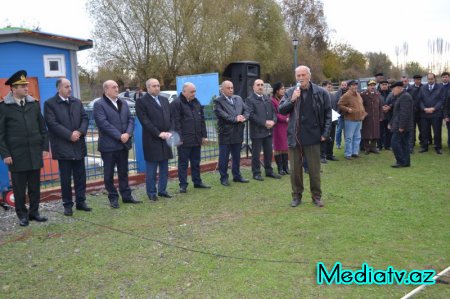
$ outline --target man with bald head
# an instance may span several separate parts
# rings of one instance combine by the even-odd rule
[[[64,207],[64,215],[69,216],[73,215],[72,209],[73,205],[71,184],[73,175],[75,194],[76,210],[91,211],[91,208],[87,206],[85,193],[86,191],[86,176],[85,163],[84,159],[87,154],[85,138],[87,133],[89,120],[87,115],[80,100],[71,95],[71,82],[67,79],[63,78],[56,81],[57,94],[45,101],[44,108],[44,115],[48,130],[51,147],[52,157],[54,160],[58,160],[60,179],[62,202]]]
[[[218,165],[220,176],[220,183],[224,186],[230,186],[227,170],[230,153],[232,158],[232,173],[234,182],[244,183],[248,183],[248,180],[242,177],[240,171],[240,155],[243,139],[243,134],[246,122],[249,116],[248,109],[240,96],[233,94],[234,90],[232,81],[222,81],[221,88],[222,95],[218,97],[214,100],[214,112],[217,118],[219,146],[219,158]]]
[[[277,119],[276,113],[271,101],[268,97],[263,94],[264,88],[264,81],[260,79],[256,79],[253,84],[253,93],[248,96],[246,100],[246,104],[249,110],[250,137],[252,141],[252,171],[254,179],[260,181],[264,180],[261,175],[260,157],[261,149],[263,149],[265,174],[268,177],[279,179],[282,177],[274,172],[271,165],[273,148],[272,143],[272,131]]]
[[[180,144],[178,147],[178,173],[180,193],[186,193],[188,184],[187,179],[187,170],[190,162],[192,180],[195,188],[212,188],[202,182],[200,175],[201,145],[207,143],[207,134],[203,108],[196,97],[196,88],[193,83],[187,82],[183,85],[182,91],[177,99],[170,104],[171,108],[171,115],[173,119],[175,131],[180,135]]]
[[[111,207],[115,209],[119,208],[119,194],[114,184],[114,170],[117,166],[117,170],[119,185],[119,190],[123,203],[133,203],[131,204],[141,203],[141,201],[135,200],[132,195],[128,180],[128,159],[129,151],[132,147],[132,142],[131,138],[134,131],[134,118],[131,114],[130,110],[126,101],[118,98],[119,88],[116,82],[111,79],[103,83],[104,94],[99,100],[94,103],[93,114],[99,132],[98,143],[98,151],[100,151],[103,162],[104,174],[104,181]]]

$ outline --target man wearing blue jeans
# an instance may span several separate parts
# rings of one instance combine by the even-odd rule
[[[146,163],[146,189],[149,200],[154,201],[158,200],[157,196],[169,198],[173,197],[166,191],[168,178],[168,160],[173,158],[172,151],[166,141],[171,135],[171,120],[170,107],[168,99],[160,95],[160,85],[158,80],[152,78],[146,81],[147,93],[136,102],[136,113],[138,118],[142,125],[142,139],[144,151],[144,156]],[[159,166],[159,173],[158,190],[156,187],[156,175]]]
[[[357,91],[358,83],[353,80],[348,83],[349,90],[340,98],[338,104],[339,110],[344,116],[345,154],[345,159],[350,160],[354,158],[360,158],[359,153],[361,137],[361,122],[367,114],[364,108],[362,99],[360,95]]]

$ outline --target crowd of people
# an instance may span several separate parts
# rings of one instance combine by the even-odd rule
[[[349,160],[360,158],[361,149],[366,154],[379,154],[380,150],[392,150],[396,160],[392,168],[410,167],[416,141],[416,125],[419,131],[419,153],[425,153],[432,144],[437,154],[442,154],[442,123],[444,119],[450,136],[449,72],[441,73],[442,83],[438,84],[433,73],[427,75],[428,84],[421,84],[421,75],[414,75],[414,84],[410,86],[408,77],[403,76],[401,81],[391,82],[384,80],[383,74],[376,74],[375,80],[370,80],[366,91],[358,92],[358,81],[342,81],[338,90],[334,93],[332,83],[326,80],[321,87],[311,82],[311,70],[303,65],[295,69],[296,85],[288,89],[280,82],[274,84],[272,98],[264,94],[264,81],[258,78],[252,82],[252,91],[245,100],[234,94],[233,83],[226,80],[221,83],[221,95],[214,100],[213,107],[217,120],[219,151],[218,169],[222,186],[229,187],[228,164],[231,156],[232,182],[237,183],[248,183],[239,170],[245,125],[248,121],[252,148],[251,170],[254,181],[264,181],[261,169],[262,163],[265,177],[275,179],[290,175],[292,194],[291,206],[296,207],[301,203],[304,190],[303,179],[303,167],[309,176],[312,203],[323,208],[320,168],[322,163],[338,160],[333,151],[335,146],[340,150],[344,132],[344,159]],[[12,75],[6,82],[12,90],[0,104],[0,155],[10,171],[19,224],[26,227],[31,219],[42,222],[48,219],[39,214],[40,186],[40,170],[51,146],[52,158],[58,161],[64,215],[72,217],[74,204],[77,210],[89,212],[93,209],[86,204],[86,172],[84,160],[87,154],[86,141],[89,120],[80,100],[71,95],[71,82],[64,78],[56,80],[56,95],[45,101],[43,117],[37,100],[28,95],[28,84],[26,71],[21,70]],[[151,77],[146,83],[147,92],[136,100],[136,115],[142,125],[143,152],[146,163],[146,193],[150,201],[173,197],[167,190],[169,159],[173,158],[173,141],[177,139],[179,193],[187,193],[189,165],[194,188],[207,189],[212,187],[203,183],[200,172],[201,146],[208,142],[204,112],[196,94],[196,86],[189,82],[185,83],[179,96],[171,104],[160,92],[160,82]],[[119,86],[115,81],[109,80],[103,83],[103,97],[94,103],[93,114],[98,130],[98,150],[103,161],[104,182],[111,208],[119,209],[119,197],[124,203],[135,204],[143,203],[132,195],[128,177],[128,158],[134,132],[134,119],[126,101],[119,98]],[[114,183],[115,168],[118,176],[118,191]],[[27,189],[30,202],[29,209],[25,206]],[[75,204],[72,197],[72,178],[74,183]],[[276,161],[277,171],[272,168],[272,158]],[[261,149],[264,158],[261,164]]]

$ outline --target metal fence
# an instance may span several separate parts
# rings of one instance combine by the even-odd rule
[[[92,110],[86,109],[90,119],[88,131],[86,138],[88,156],[85,159],[86,166],[87,180],[103,179],[103,162],[100,154],[97,150],[98,130],[92,115]],[[201,162],[212,161],[217,161],[219,153],[218,148],[218,141],[216,127],[217,121],[211,105],[204,106],[204,110],[206,122],[207,133],[209,142],[201,148]],[[145,164],[141,137],[142,127],[133,110],[132,113],[135,118],[135,132],[133,140],[133,147],[129,154],[129,173],[131,174],[145,171]],[[41,173],[41,177],[43,188],[48,187],[59,186],[60,183],[57,162],[47,158],[44,163],[45,165]],[[174,158],[169,161],[169,168],[177,168],[177,147],[172,147]]]

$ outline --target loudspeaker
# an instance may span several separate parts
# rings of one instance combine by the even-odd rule
[[[252,85],[255,80],[260,78],[260,63],[253,61],[239,61],[230,63],[225,69],[222,75],[224,78],[228,79],[233,83],[234,89],[234,94],[241,96],[244,100],[253,92]]]

